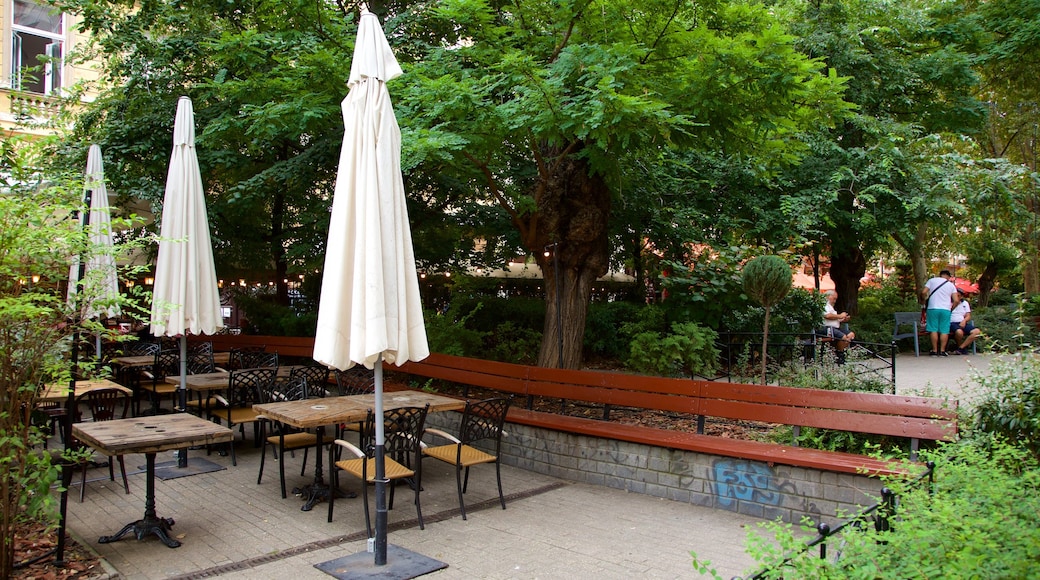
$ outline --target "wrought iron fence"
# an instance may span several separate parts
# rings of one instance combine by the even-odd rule
[[[761,569],[752,575],[745,577],[735,576],[732,580],[762,580],[772,577],[777,577],[777,572],[797,558],[804,557],[811,552],[813,548],[819,547],[818,557],[825,560],[833,556],[834,562],[838,562],[842,556],[841,544],[832,556],[828,556],[828,546],[832,538],[848,529],[861,530],[864,526],[872,524],[877,532],[891,531],[891,520],[896,517],[897,497],[888,487],[882,487],[880,501],[864,509],[834,528],[824,522],[816,525],[817,535],[796,552],[787,556],[778,564]],[[926,463],[926,470],[910,484],[911,488],[927,481],[929,493],[933,490],[935,463],[930,461]]]

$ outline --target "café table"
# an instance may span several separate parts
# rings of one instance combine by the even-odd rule
[[[170,537],[170,529],[175,523],[173,519],[158,517],[155,508],[155,461],[157,453],[197,445],[215,444],[231,441],[234,435],[230,429],[187,413],[170,414],[88,423],[77,423],[72,426],[73,436],[97,450],[110,456],[142,452],[146,457],[146,493],[144,518],[128,524],[115,534],[98,538],[98,542],[103,544],[117,541],[132,531],[138,540],[154,533],[167,547],[178,548],[182,543]]]
[[[301,429],[315,428],[318,449],[322,447],[325,426],[343,423],[353,423],[365,420],[370,409],[374,409],[375,394],[358,395],[278,402],[253,405],[254,410],[267,418]],[[430,405],[429,412],[435,412],[465,409],[465,401],[422,391],[405,390],[383,393],[383,409],[388,410],[405,407]],[[312,483],[300,490],[305,499],[301,511],[310,511],[316,503],[328,498],[330,488],[324,480],[322,454],[319,450],[316,454],[315,476]]]
[[[77,380],[75,384],[74,397],[77,398],[91,391],[110,388],[119,390],[129,395],[132,395],[132,390],[111,380],[105,379]],[[62,402],[66,401],[69,393],[68,383],[62,383],[60,384],[52,384],[46,385],[42,393],[37,396],[37,402]]]
[[[120,356],[111,358],[111,363],[118,365],[125,368],[139,368],[151,366],[155,360],[155,355],[134,355],[130,356]],[[213,361],[215,365],[227,365],[230,360],[230,352],[213,352]]]

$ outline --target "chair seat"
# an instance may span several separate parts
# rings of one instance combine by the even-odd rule
[[[217,399],[211,397],[200,401],[198,400],[191,400],[187,401],[187,406],[193,408],[199,408],[203,409],[207,408],[219,408],[219,403]]]
[[[142,388],[153,393],[162,395],[173,394],[178,390],[178,386],[173,384],[165,383],[161,383],[154,385],[143,385]]]
[[[236,425],[244,423],[251,423],[258,420],[258,413],[251,407],[235,407],[230,409],[230,421],[231,425]],[[222,409],[213,414],[226,421],[229,415],[227,409]]]
[[[318,443],[316,434],[307,432],[298,432],[285,435],[283,440],[277,435],[267,437],[266,439],[269,444],[276,446],[282,441],[283,444],[281,448],[285,450],[295,450],[314,446]]]
[[[496,461],[496,457],[485,452],[467,445],[463,445],[461,453],[461,465],[465,467],[486,463],[491,463]],[[423,450],[423,454],[451,464],[456,464],[456,460],[459,459],[458,451],[459,447],[455,444],[449,444],[440,446],[428,447]]]
[[[351,474],[360,479],[363,477],[363,469],[367,469],[367,483],[374,483],[375,469],[375,458],[354,458],[335,462],[336,467]],[[414,470],[410,469],[394,460],[390,458],[385,458],[385,474],[387,479],[397,479],[413,477],[415,474]],[[367,461],[367,467],[364,465]]]

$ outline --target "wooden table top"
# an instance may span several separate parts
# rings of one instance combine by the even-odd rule
[[[155,361],[155,355],[134,355],[132,356],[124,356],[114,357],[109,361],[112,363],[127,368],[139,368],[153,365]]]
[[[185,384],[188,389],[196,391],[206,391],[226,389],[229,385],[231,372],[220,372],[193,374],[186,375]],[[288,378],[292,370],[301,367],[301,365],[288,365],[277,367],[276,378]],[[171,384],[180,385],[180,375],[170,375],[165,378],[165,382]]]
[[[93,390],[113,388],[120,390],[128,394],[132,394],[132,390],[110,380],[104,379],[95,379],[91,380],[86,380],[76,381],[75,386],[75,397],[77,398]],[[66,400],[68,395],[68,383],[47,385],[41,394],[37,396],[37,401],[44,402],[62,402]]]
[[[155,355],[135,355],[133,356],[121,356],[112,358],[110,362],[127,368],[139,368],[153,365],[155,360]],[[230,352],[213,352],[213,362],[217,365],[228,365],[230,360]]]
[[[152,416],[86,423],[75,423],[72,427],[73,436],[101,452],[110,455],[119,455],[129,453],[154,453],[197,445],[203,445],[231,441],[234,435],[232,430],[212,422],[187,413],[173,413]]]
[[[253,406],[254,410],[270,419],[278,421],[297,428],[310,428],[339,423],[359,422],[365,419],[369,409],[374,408],[374,394],[337,397],[333,397],[259,404]],[[431,412],[465,409],[465,402],[458,399],[420,391],[407,390],[383,394],[384,410],[412,406],[423,406],[429,403]]]

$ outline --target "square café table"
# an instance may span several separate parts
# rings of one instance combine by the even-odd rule
[[[330,490],[323,477],[322,452],[324,429],[326,425],[360,422],[366,418],[369,409],[374,409],[375,394],[310,399],[259,404],[253,406],[254,410],[267,418],[301,429],[315,428],[317,440],[316,464],[314,482],[301,490],[306,499],[301,511],[310,511],[316,503],[328,497]],[[465,409],[465,401],[458,399],[421,391],[406,390],[383,393],[383,410],[389,410],[404,407],[421,407],[429,404],[429,412],[435,412]]]
[[[74,398],[78,398],[86,394],[91,391],[111,388],[119,390],[129,395],[132,394],[132,390],[108,379],[93,379],[91,380],[80,380],[75,382]],[[52,384],[47,385],[37,398],[38,402],[65,402],[69,394],[68,383]]]
[[[114,420],[92,423],[77,423],[72,426],[73,436],[97,450],[111,456],[133,453],[144,453],[146,457],[146,493],[144,518],[128,524],[114,535],[100,537],[98,542],[103,544],[117,541],[132,530],[138,540],[153,533],[170,548],[180,547],[181,543],[170,536],[170,529],[174,524],[174,519],[157,517],[155,507],[155,459],[158,452],[199,445],[227,442],[233,440],[233,431],[227,428],[186,413],[171,414]]]

